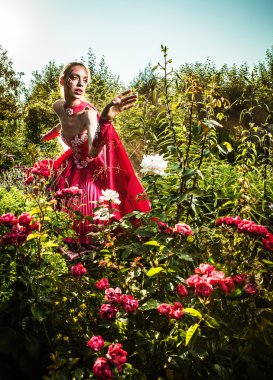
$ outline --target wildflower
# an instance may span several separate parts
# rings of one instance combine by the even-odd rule
[[[94,351],[100,351],[101,348],[104,347],[104,341],[102,337],[100,336],[95,336],[95,335],[87,342],[87,346],[91,348]]]
[[[188,295],[188,291],[186,287],[184,285],[180,284],[178,284],[177,287],[176,291],[177,295],[181,298],[183,298]]]
[[[173,230],[173,232],[178,233],[183,236],[186,236],[193,235],[193,232],[190,227],[191,226],[187,226],[189,225],[182,223],[178,223],[180,224],[175,224],[175,226]]]
[[[123,371],[122,370],[122,366],[125,362],[126,364],[127,356],[127,351],[126,351],[122,349],[122,345],[121,343],[117,343],[109,346],[108,351],[106,355],[110,362],[116,366],[119,372]]]
[[[97,289],[102,290],[106,290],[110,286],[107,278],[102,278],[102,279],[98,281],[95,285]]]
[[[107,319],[111,320],[114,319],[118,311],[118,309],[115,305],[111,304],[102,304],[101,308],[100,309],[100,317],[103,319]]]
[[[120,303],[123,309],[126,313],[134,312],[137,309],[139,305],[138,301],[134,299],[131,295],[122,295],[120,301]]]
[[[145,175],[164,175],[167,167],[167,161],[164,160],[163,155],[156,154],[154,155],[144,155],[143,159],[140,165],[142,168],[140,171]]]
[[[107,189],[106,190],[102,190],[102,196],[100,196],[100,202],[106,201],[107,202],[111,202],[115,204],[119,204],[122,202],[119,199],[119,195],[115,190]]]
[[[109,288],[105,290],[105,299],[110,302],[113,303],[113,302],[120,303],[120,301],[122,293],[121,289],[118,287],[116,288]]]
[[[76,265],[71,267],[71,272],[73,276],[80,276],[86,273],[87,273],[87,269],[80,263],[79,263]]]
[[[100,380],[110,380],[113,378],[113,374],[107,359],[102,357],[98,357],[100,358],[97,358],[93,366],[93,372],[95,377]]]

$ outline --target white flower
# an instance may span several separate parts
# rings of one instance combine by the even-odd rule
[[[116,191],[109,189],[105,189],[107,190],[102,190],[102,196],[100,196],[100,202],[107,201],[107,202],[111,202],[115,204],[119,204],[122,202],[119,199],[119,195]]]
[[[144,155],[144,157],[140,165],[142,168],[140,171],[145,175],[163,175],[166,173],[164,172],[167,167],[167,161],[164,160],[163,155],[156,154],[154,155]]]
[[[114,214],[109,213],[109,208],[107,207],[102,207],[100,208],[94,212],[94,216],[93,219],[95,220],[108,221],[112,216],[113,218]]]

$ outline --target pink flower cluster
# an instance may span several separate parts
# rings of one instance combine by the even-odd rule
[[[159,232],[167,234],[178,234],[182,236],[186,236],[193,235],[193,233],[192,229],[188,225],[184,223],[179,223],[174,225],[176,226],[172,227],[168,227],[168,225],[164,222],[163,222],[158,219],[154,217],[150,219],[156,222],[158,227]]]
[[[168,316],[168,318],[173,319],[181,319],[184,313],[183,312],[183,307],[181,303],[180,302],[176,302],[172,305],[165,303],[160,304],[157,308],[157,309],[160,314]]]
[[[24,212],[18,217],[11,213],[7,213],[0,216],[0,224],[6,226],[11,229],[3,235],[0,240],[3,245],[7,246],[12,245],[16,245],[21,246],[26,240],[28,235],[33,231],[40,230],[40,222],[35,222],[31,215],[27,212]]]
[[[190,276],[186,281],[187,285],[195,288],[195,295],[199,297],[210,297],[212,294],[216,285],[219,289],[226,294],[232,293],[235,289],[235,284],[246,284],[247,279],[247,275],[243,274],[238,274],[231,277],[226,277],[224,273],[220,271],[217,271],[213,265],[201,263],[199,267],[195,268],[195,274]],[[245,292],[250,294],[249,290],[248,292],[249,285],[248,283],[245,287]],[[256,285],[252,284],[254,287]]]
[[[87,269],[82,265],[84,264],[79,263],[78,264],[71,267],[71,272],[73,276],[77,277],[82,276],[82,275],[87,273]]]
[[[94,364],[93,368],[93,372],[96,378],[100,380],[111,380],[113,377],[113,373],[111,368],[111,364],[112,365],[116,366],[119,372],[122,372],[123,366],[127,360],[127,351],[123,350],[121,343],[117,343],[109,346],[107,352],[106,357],[101,357],[97,358]]]
[[[31,173],[37,175],[41,177],[45,177],[46,178],[50,177],[52,168],[53,168],[53,161],[51,160],[43,160],[34,164],[34,165],[30,170]]]
[[[82,189],[80,189],[76,186],[72,186],[74,187],[66,188],[65,188],[56,192],[55,191],[54,197],[58,199],[70,198],[71,197],[76,196],[80,196],[82,193]]]
[[[263,245],[266,250],[273,251],[273,234],[271,234],[265,226],[256,224],[255,222],[244,219],[243,220],[238,216],[234,217],[222,217],[217,220],[216,221],[216,225],[218,226],[222,224],[230,225],[231,226],[235,226],[238,230],[240,232],[245,232],[256,235],[265,237],[262,241]]]
[[[130,295],[122,294],[122,290],[118,287],[114,288],[109,288],[110,285],[107,278],[103,278],[94,285],[100,290],[105,290],[105,300],[110,303],[105,303],[101,305],[100,311],[100,315],[102,319],[107,319],[111,320],[114,319],[119,309],[117,305],[120,305],[125,312],[129,313],[133,312],[138,309],[139,304],[138,300],[136,300]]]

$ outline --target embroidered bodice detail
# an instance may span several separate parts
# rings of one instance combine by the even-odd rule
[[[88,135],[87,130],[84,130],[84,131],[71,138],[67,137],[64,136],[63,131],[61,131],[61,137],[64,142],[70,147],[73,152],[73,156],[75,164],[76,164],[77,168],[82,168],[87,167],[88,163],[92,161],[94,159],[88,156],[89,147],[88,140]]]

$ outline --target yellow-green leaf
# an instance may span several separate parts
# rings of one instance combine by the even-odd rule
[[[209,327],[218,329],[220,328],[220,324],[212,317],[206,314],[205,313],[203,321],[204,319],[204,321]]]
[[[185,346],[187,346],[195,333],[199,326],[199,324],[195,323],[197,324],[195,324],[191,326],[190,327],[187,331],[186,334]]]
[[[163,270],[165,269],[161,267],[154,267],[150,269],[146,274],[146,275],[150,277],[155,275],[162,271]]]
[[[202,319],[202,315],[198,310],[191,308],[184,308],[183,310],[185,314],[189,314],[191,315],[199,318]]]
[[[161,245],[156,241],[148,241],[144,243],[144,245],[159,246]]]

